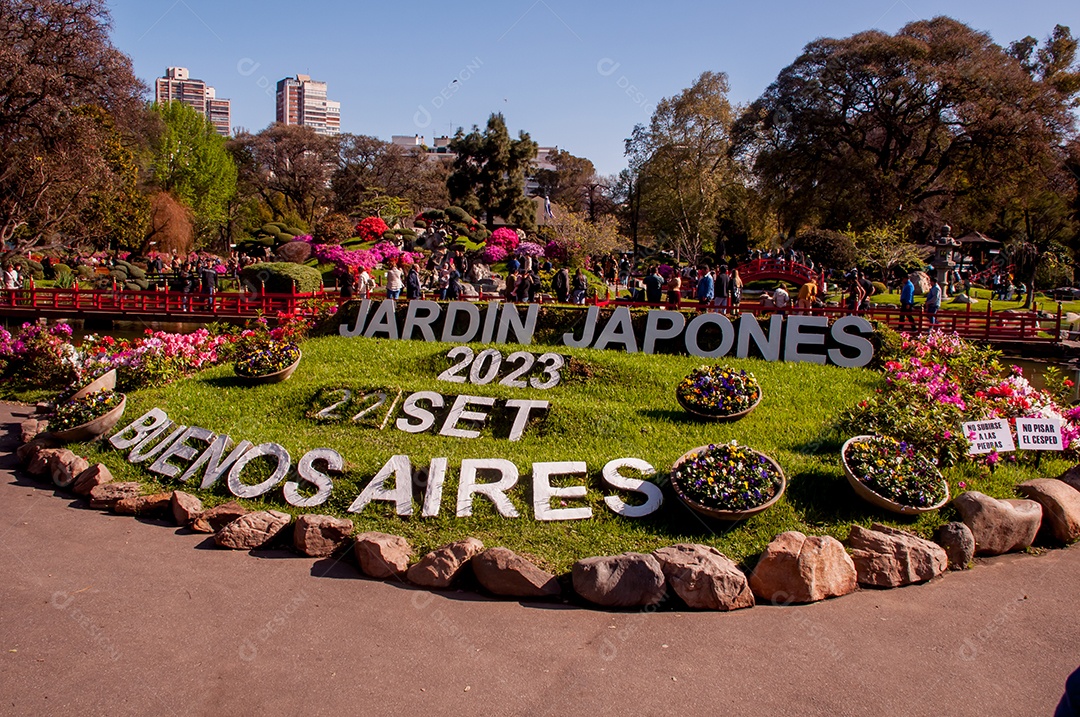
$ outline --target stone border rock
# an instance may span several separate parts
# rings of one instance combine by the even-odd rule
[[[116,482],[106,465],[90,462],[40,434],[46,426],[32,418],[20,426],[22,444],[15,453],[27,473],[88,500],[88,507],[124,515],[170,517],[177,526],[212,535],[218,547],[244,551],[279,545],[311,558],[353,555],[360,573],[370,578],[406,582],[431,589],[450,589],[469,573],[489,595],[530,600],[577,598],[599,607],[653,609],[674,595],[690,609],[726,611],[748,608],[762,602],[777,605],[812,603],[865,588],[887,589],[930,580],[969,567],[974,555],[995,555],[1029,548],[1037,536],[1058,545],[1080,539],[1080,466],[1055,479],[1037,479],[1017,486],[1018,492],[1032,499],[998,500],[971,490],[952,499],[963,521],[941,526],[933,543],[908,532],[875,523],[870,529],[852,524],[846,546],[831,536],[807,536],[794,530],[776,536],[765,549],[749,575],[712,546],[679,543],[648,554],[634,553],[580,559],[563,579],[538,567],[526,557],[503,547],[488,548],[472,537],[437,548],[410,565],[415,550],[405,537],[371,531],[354,535],[353,521],[328,515],[305,514],[297,518],[276,510],[250,511],[234,500],[206,509],[199,498],[181,490],[146,495],[140,482]]]

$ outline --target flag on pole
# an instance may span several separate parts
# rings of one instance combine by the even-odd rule
[[[554,213],[553,213],[549,197],[545,195],[544,209],[545,217],[552,219],[556,218],[555,217]]]

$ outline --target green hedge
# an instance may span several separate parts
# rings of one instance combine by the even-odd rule
[[[58,263],[53,266],[53,270],[54,274],[58,276],[58,275],[72,272],[71,268],[66,264]]]
[[[241,272],[241,280],[245,285],[253,287],[257,290],[260,286],[268,293],[290,293],[295,289],[302,294],[320,291],[323,286],[323,276],[317,269],[299,264],[280,262],[264,262],[245,267]]]

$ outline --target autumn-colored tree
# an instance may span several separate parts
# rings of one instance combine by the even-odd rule
[[[57,244],[79,238],[81,213],[97,198],[116,189],[117,167],[113,132],[130,127],[140,111],[142,86],[133,74],[130,59],[114,47],[109,38],[109,17],[105,0],[4,0],[0,5],[0,243],[22,250],[35,245]],[[114,124],[103,122],[101,114],[87,109],[99,106]]]
[[[227,144],[238,169],[241,191],[257,195],[275,219],[283,220],[295,217],[310,226],[329,204],[331,197],[329,186],[331,175],[337,162],[337,138],[317,134],[311,127],[275,123],[256,134],[242,132]]]

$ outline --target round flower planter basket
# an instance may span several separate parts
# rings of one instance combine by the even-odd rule
[[[120,420],[126,407],[126,395],[122,395],[121,402],[105,414],[91,421],[75,427],[61,431],[53,432],[52,436],[57,440],[63,443],[86,442],[95,440],[108,433]]]
[[[779,479],[779,484],[775,495],[770,499],[762,504],[749,509],[741,510],[725,510],[705,505],[690,497],[685,493],[675,474],[677,468],[696,454],[702,451],[708,450],[709,446],[700,446],[689,451],[679,458],[673,465],[670,472],[671,484],[677,495],[683,503],[696,512],[707,517],[728,521],[742,520],[767,510],[781,498],[786,489],[786,477],[780,466],[770,457],[752,449],[746,449],[766,460],[775,470]]]
[[[273,373],[256,376],[247,376],[237,373],[237,378],[243,383],[250,385],[268,384],[277,383],[287,380],[296,370],[302,358],[302,352],[300,352],[295,362],[283,369]]]
[[[700,408],[695,406],[687,401],[676,391],[676,398],[680,406],[687,412],[696,418],[708,421],[716,421],[720,422],[737,420],[747,415],[759,406],[763,398],[763,391],[759,386],[758,391],[759,395],[756,401],[749,407],[741,411],[729,414],[716,414],[705,412]]]
[[[111,369],[74,394],[71,399],[78,399],[103,390],[115,391],[117,380],[117,374],[115,369]]]
[[[944,498],[933,505],[925,507],[916,507],[902,504],[894,501],[875,492],[856,476],[848,464],[846,456],[849,446],[856,441],[870,439],[876,437],[871,435],[859,435],[848,439],[841,448],[841,462],[845,474],[854,491],[862,498],[868,502],[880,508],[903,515],[916,515],[937,510],[944,506],[950,499],[948,483],[942,477],[942,483],[944,487]]]

